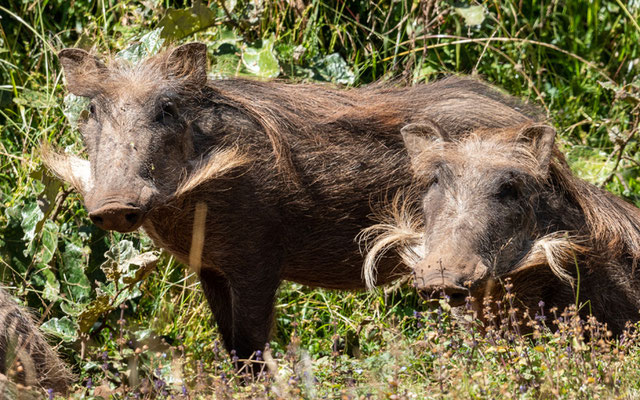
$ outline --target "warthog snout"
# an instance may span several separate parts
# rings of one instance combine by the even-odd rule
[[[417,265],[414,269],[415,285],[421,297],[427,300],[433,300],[444,296],[448,297],[450,305],[454,307],[460,306],[465,304],[466,299],[470,294],[470,290],[473,286],[484,278],[488,270],[482,261],[478,258],[472,257],[463,261],[451,263],[445,263],[439,258],[436,259],[429,257]]]
[[[139,228],[142,223],[144,213],[142,209],[132,204],[125,204],[117,202],[118,203],[110,203],[103,206],[94,211],[90,212],[89,216],[93,223],[105,230],[114,230],[120,232],[130,232]]]

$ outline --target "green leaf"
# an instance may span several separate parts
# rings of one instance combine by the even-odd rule
[[[456,13],[462,17],[465,21],[465,25],[470,26],[476,26],[481,25],[485,18],[484,15],[484,8],[481,6],[471,6],[467,7],[456,7],[455,9]]]
[[[66,316],[61,318],[53,318],[47,321],[41,325],[41,329],[46,333],[54,336],[59,338],[65,342],[73,342],[77,339],[78,325]]]
[[[41,275],[45,278],[43,293],[44,298],[50,301],[55,301],[59,299],[60,288],[60,284],[55,275],[50,268],[46,268],[41,271]]]
[[[50,96],[46,93],[36,91],[24,88],[20,91],[17,97],[13,97],[13,102],[19,105],[31,108],[44,109],[49,108],[57,104],[56,98]]]
[[[60,280],[64,291],[70,301],[78,303],[84,303],[89,299],[91,292],[91,286],[89,281],[84,272],[85,259],[85,255],[83,250],[75,244],[67,242],[65,251],[62,256],[62,261],[59,268]]]
[[[39,222],[43,219],[44,215],[36,202],[31,202],[23,207],[21,211],[21,215],[22,221],[21,226],[24,232],[23,240],[30,242],[34,239],[37,232],[37,226]]]
[[[123,59],[129,61],[135,64],[145,59],[158,53],[160,50],[165,40],[161,37],[162,33],[162,27],[151,31],[139,38],[136,42],[125,49],[117,53],[116,58]]]
[[[355,81],[355,75],[346,62],[338,53],[334,53],[317,60],[312,67],[316,74],[315,78],[319,80],[328,81],[341,84],[353,84]]]
[[[116,305],[111,305],[111,297],[107,294],[101,294],[94,300],[82,311],[78,317],[78,324],[80,332],[84,333],[88,332],[101,315],[102,315],[113,310]]]
[[[43,166],[40,166],[37,170],[33,171],[29,176],[36,181],[41,183],[42,189],[39,194],[37,200],[44,217],[47,217],[53,209],[57,195],[62,185],[61,181],[49,174],[47,169]]]
[[[242,61],[249,72],[259,77],[266,78],[273,78],[278,76],[280,72],[279,64],[274,52],[273,43],[274,45],[274,39],[272,37],[255,43],[255,46],[245,46],[242,55]]]
[[[239,70],[242,65],[240,57],[234,54],[223,54],[215,57],[212,61],[211,67],[213,78],[223,78],[229,76],[236,76]]]
[[[42,231],[42,245],[43,249],[41,254],[40,261],[45,264],[49,263],[53,258],[54,255],[57,248],[59,228],[57,224],[50,220],[46,220],[44,224]]]
[[[157,26],[162,29],[161,37],[168,40],[175,41],[183,38],[214,25],[216,20],[216,12],[200,2],[201,1],[194,0],[192,7],[187,9],[179,9],[169,8],[165,15]]]
[[[119,281],[122,275],[126,274],[128,265],[127,261],[137,255],[138,251],[134,248],[133,243],[129,240],[121,240],[121,241],[114,243],[110,249],[105,254],[106,260],[100,267],[110,281]]]
[[[232,30],[220,29],[218,32],[218,38],[215,43],[211,48],[213,49],[213,56],[211,59],[211,69],[213,77],[218,78],[223,78],[229,76],[236,76],[243,65],[240,55],[241,52],[238,46],[242,39]]]
[[[90,99],[86,97],[80,97],[69,93],[64,97],[63,104],[63,113],[67,119],[69,123],[73,129],[77,129],[77,124],[82,112],[87,112],[86,110],[89,104]]]

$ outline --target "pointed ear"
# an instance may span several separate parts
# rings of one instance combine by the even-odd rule
[[[207,80],[207,48],[205,44],[197,42],[192,42],[180,46],[172,50],[167,60],[166,69],[167,76],[173,78],[180,78],[185,79],[192,83],[200,85],[205,85]]]
[[[405,144],[405,147],[411,159],[412,165],[415,167],[421,153],[425,150],[431,147],[438,142],[449,142],[451,141],[447,133],[437,124],[431,121],[426,121],[418,123],[412,123],[405,126],[400,130]]]
[[[555,144],[556,130],[551,126],[539,124],[525,127],[518,133],[518,142],[523,143],[530,147],[534,155],[537,159],[541,168],[546,174],[552,157]]]
[[[58,54],[60,62],[63,67],[67,84],[68,91],[78,96],[93,97],[100,91],[100,82],[104,81],[108,71],[107,67],[98,59],[84,50],[76,48],[62,49]]]

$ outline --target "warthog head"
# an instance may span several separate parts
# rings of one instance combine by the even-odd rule
[[[192,43],[175,48],[172,52],[148,59],[139,65],[114,62],[108,66],[82,49],[64,49],[58,55],[65,72],[68,90],[75,95],[90,98],[90,106],[80,115],[79,126],[89,157],[88,161],[44,151],[45,161],[56,174],[75,185],[84,196],[85,204],[92,221],[103,229],[130,232],[141,226],[147,212],[164,199],[174,193],[189,169],[189,160],[194,159],[194,144],[191,120],[195,109],[200,107],[198,95],[206,85],[206,48],[204,44]]]
[[[463,305],[466,297],[483,288],[491,277],[504,277],[514,270],[522,258],[528,253],[536,237],[537,222],[536,211],[540,191],[545,182],[554,145],[555,129],[544,125],[531,125],[504,133],[480,132],[455,142],[434,123],[410,124],[401,130],[412,161],[412,167],[417,177],[427,188],[422,198],[424,217],[424,257],[414,266],[415,284],[423,296],[430,297],[445,294],[453,305]]]

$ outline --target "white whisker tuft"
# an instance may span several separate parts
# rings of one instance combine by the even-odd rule
[[[547,265],[556,277],[573,287],[574,283],[574,278],[567,271],[568,267],[576,264],[577,256],[586,252],[587,248],[580,243],[585,241],[579,238],[570,236],[569,232],[559,231],[547,235],[536,240],[528,254],[516,265],[511,274],[513,274],[532,267]]]
[[[381,222],[363,230],[358,236],[357,240],[361,245],[361,252],[366,253],[362,273],[367,288],[372,289],[376,286],[378,262],[391,250],[395,250],[404,264],[410,267],[414,265],[424,256],[422,247],[423,237],[422,219],[418,210],[412,208],[413,202],[407,200],[408,196],[400,192],[394,198],[391,204],[386,207],[377,214]]]
[[[209,156],[197,163],[193,171],[179,186],[174,196],[179,197],[210,181],[221,177],[238,167],[246,165],[250,163],[250,159],[246,156],[240,153],[239,148],[232,148],[212,152]]]

